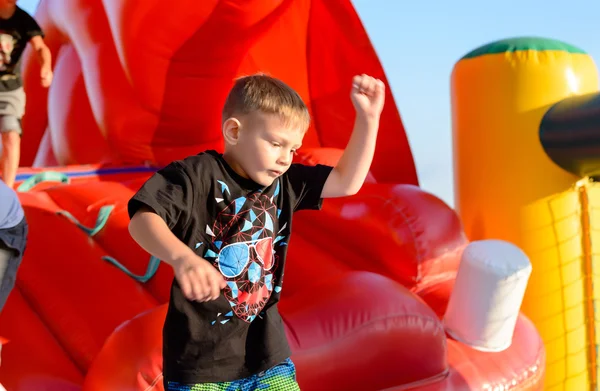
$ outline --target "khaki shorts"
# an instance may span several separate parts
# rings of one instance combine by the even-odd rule
[[[0,133],[5,132],[14,131],[20,134],[22,134],[21,120],[25,112],[26,96],[23,87],[18,88],[18,89],[10,91],[0,91]]]

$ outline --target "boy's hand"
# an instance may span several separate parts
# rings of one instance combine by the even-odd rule
[[[351,98],[358,115],[362,115],[368,119],[378,119],[383,108],[385,99],[385,86],[383,82],[370,76],[364,74],[359,76],[354,76],[351,94]]]
[[[173,263],[174,274],[178,281],[183,293],[188,299],[203,302],[218,299],[222,290],[227,286],[226,282],[223,277],[215,267],[208,261],[194,254],[189,254]]]
[[[51,85],[53,77],[53,72],[51,68],[49,67],[43,67],[40,72],[41,85],[45,88],[47,88]]]

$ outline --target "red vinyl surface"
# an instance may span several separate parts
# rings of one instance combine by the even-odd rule
[[[35,16],[43,27],[57,67],[53,86],[46,91],[37,84],[38,66],[30,50],[25,53],[23,69],[28,97],[19,184],[48,172],[62,173],[65,184],[46,180],[20,193],[30,227],[28,246],[13,293],[0,317],[0,335],[10,341],[3,346],[0,381],[8,391],[124,391],[161,390],[161,329],[173,271],[163,263],[149,281],[140,283],[106,260],[110,257],[140,276],[145,273],[150,257],[128,236],[126,203],[155,167],[208,148],[222,149],[219,110],[235,76],[262,71],[281,78],[298,90],[310,107],[313,121],[298,161],[335,164],[351,132],[354,114],[348,94],[352,75],[363,72],[385,80],[383,69],[349,0],[204,1],[188,0],[166,3],[158,0],[72,0],[66,8],[62,0],[43,0]],[[325,200],[322,212],[302,211],[295,216],[281,309],[302,390],[404,390],[441,391],[493,389],[514,390],[541,390],[544,371],[544,348],[536,329],[524,316],[519,317],[512,346],[501,353],[481,353],[446,337],[441,320],[452,288],[461,253],[467,242],[456,213],[439,199],[420,189],[407,137],[389,88],[374,160],[367,182],[357,196]],[[97,226],[99,212],[110,210],[97,233],[85,229]]]

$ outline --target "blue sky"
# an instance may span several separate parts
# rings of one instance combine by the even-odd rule
[[[468,51],[491,41],[517,36],[538,36],[558,39],[580,47],[588,52],[598,63],[600,59],[600,27],[598,16],[600,12],[600,1],[596,0],[514,0],[492,1],[470,0],[419,0],[415,1],[395,0],[352,0],[384,67],[410,140],[422,187],[453,206],[453,186],[450,99],[450,73],[456,61]],[[21,0],[17,3],[24,9],[33,13],[38,0]]]

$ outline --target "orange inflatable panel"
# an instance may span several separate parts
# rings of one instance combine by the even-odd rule
[[[36,11],[55,61],[55,80],[49,91],[39,87],[37,62],[30,51],[25,52],[23,69],[28,97],[24,121],[23,164],[17,180],[30,229],[28,245],[15,288],[0,316],[0,335],[10,341],[3,347],[0,381],[9,391],[162,391],[161,329],[173,274],[171,268],[146,254],[129,236],[126,202],[158,166],[208,148],[222,149],[219,121],[222,103],[235,76],[262,71],[283,79],[298,90],[310,107],[313,121],[298,160],[308,164],[336,164],[350,135],[354,119],[348,84],[354,74],[367,73],[385,80],[384,72],[350,1],[308,0],[183,0],[168,3],[156,0],[72,0],[66,8],[62,0],[44,0]],[[456,213],[440,200],[419,188],[414,163],[398,111],[388,88],[374,162],[363,189],[353,197],[326,200],[322,212],[304,211],[296,215],[280,308],[303,390],[417,390],[437,391],[493,389],[516,390],[541,390],[545,359],[543,345],[533,325],[523,316],[519,317],[512,346],[501,353],[481,353],[446,337],[441,320],[452,289],[460,257],[467,242]]]

